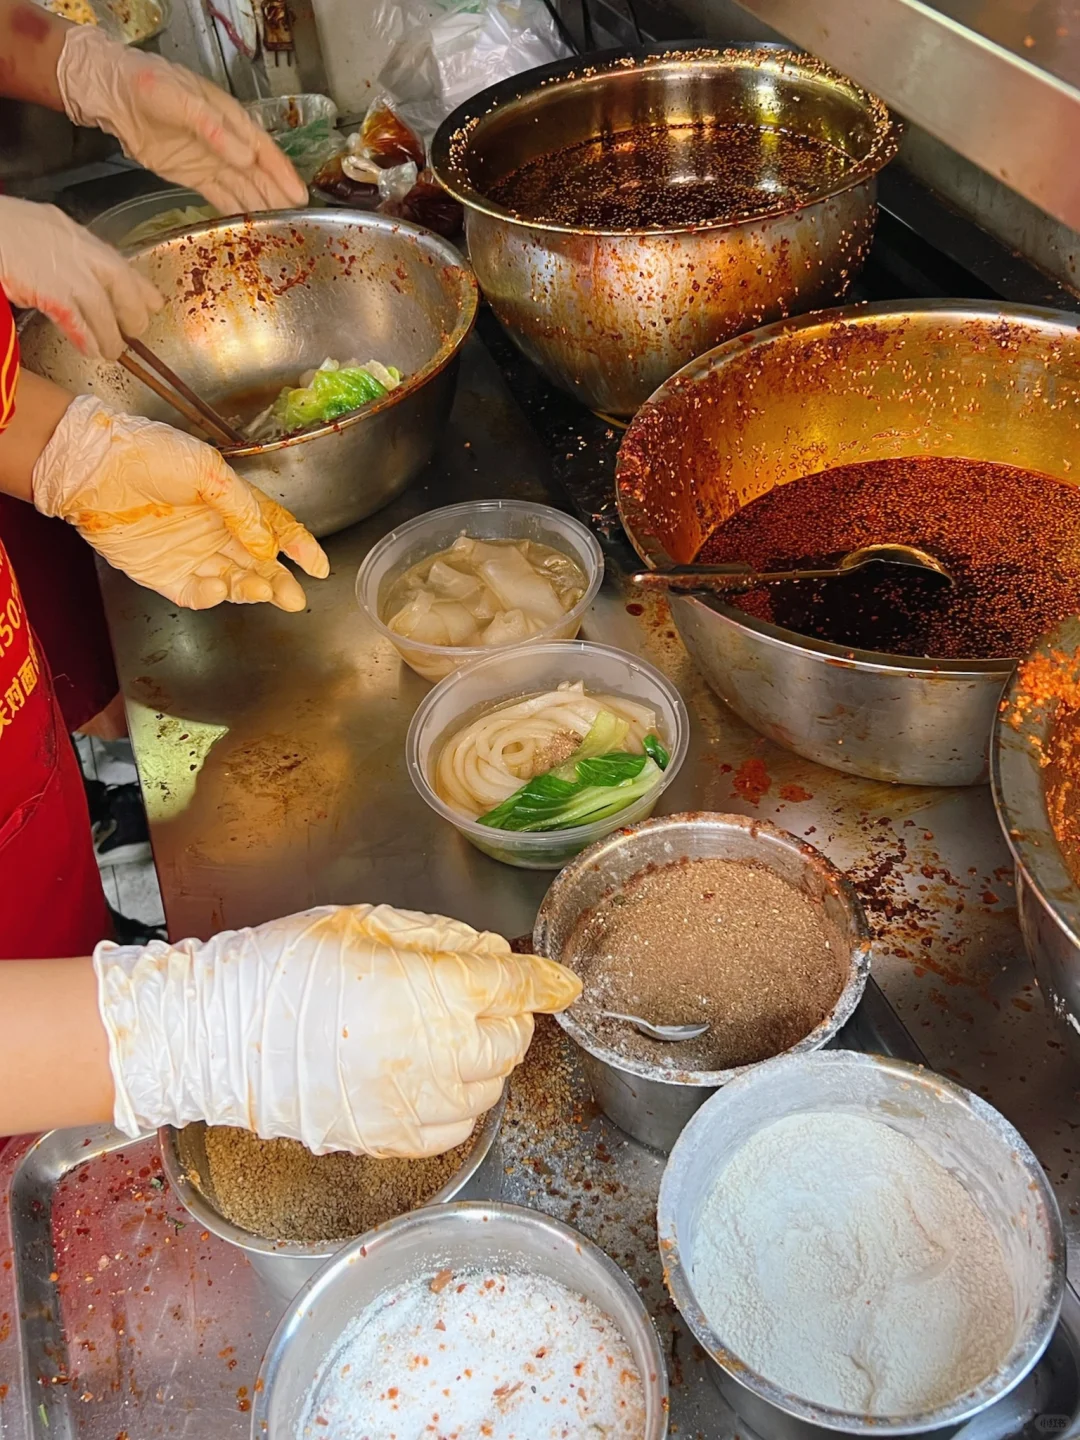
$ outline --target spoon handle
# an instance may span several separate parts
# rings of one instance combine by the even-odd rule
[[[645,588],[663,588],[678,591],[706,590],[731,593],[753,589],[760,585],[796,580],[832,578],[841,573],[835,568],[828,568],[761,573],[742,567],[683,566],[663,571],[637,572],[630,577],[632,584]]]

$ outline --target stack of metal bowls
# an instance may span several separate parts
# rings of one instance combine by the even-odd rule
[[[899,132],[884,105],[812,57],[761,44],[716,50],[676,45],[595,54],[550,65],[495,85],[466,102],[444,122],[434,140],[431,164],[440,182],[465,206],[468,252],[485,297],[518,346],[552,380],[598,411],[629,416],[680,366],[730,336],[781,316],[822,307],[842,298],[868,252],[876,215],[876,175],[897,151]],[[807,137],[843,151],[850,161],[844,173],[798,204],[781,194],[774,208],[746,219],[615,230],[587,224],[538,223],[521,219],[489,198],[496,183],[533,159],[580,142],[613,142],[641,126],[697,127],[748,126]]]
[[[694,813],[668,816],[617,831],[581,853],[556,877],[539,910],[533,940],[535,952],[574,967],[573,936],[583,917],[603,898],[646,870],[688,859],[715,858],[764,865],[816,904],[845,939],[847,970],[844,986],[830,1013],[788,1053],[803,1054],[827,1045],[856,1010],[870,972],[871,945],[867,921],[851,884],[819,851],[769,823],[737,815]],[[676,1046],[667,1065],[627,1057],[598,1040],[569,1010],[555,1017],[581,1050],[583,1066],[599,1106],[622,1129],[647,1146],[670,1152],[688,1120],[717,1089],[757,1065],[717,1071],[698,1071],[679,1068]]]
[[[666,383],[638,413],[622,444],[617,467],[618,504],[624,527],[643,561],[658,569],[691,561],[717,525],[772,488],[837,465],[918,455],[960,457],[1020,467],[1076,484],[1074,457],[1080,444],[1080,337],[1073,314],[983,302],[882,303],[813,315],[763,328],[704,355]],[[921,659],[846,648],[800,635],[716,599],[672,595],[672,615],[689,652],[713,689],[738,715],[771,740],[816,762],[876,780],[933,785],[975,784],[988,781],[990,736],[1001,692],[1019,658],[968,660]]]

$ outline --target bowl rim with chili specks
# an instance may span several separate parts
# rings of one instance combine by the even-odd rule
[[[863,907],[851,882],[824,854],[809,843],[769,822],[744,815],[702,811],[678,813],[656,818],[611,833],[575,857],[552,881],[538,912],[533,935],[534,950],[538,954],[575,967],[555,943],[556,915],[569,911],[574,922],[566,929],[570,934],[587,907],[577,903],[576,890],[585,873],[604,867],[612,852],[633,845],[638,837],[670,832],[674,839],[684,829],[740,830],[753,840],[762,840],[761,853],[753,856],[769,869],[769,847],[781,846],[801,857],[807,867],[816,870],[844,910],[852,940],[843,987],[828,1014],[800,1040],[775,1056],[722,1070],[692,1070],[629,1057],[602,1042],[568,1010],[555,1015],[557,1022],[574,1042],[590,1056],[618,1071],[657,1083],[713,1090],[784,1055],[800,1055],[818,1050],[830,1042],[853,1015],[863,995],[871,971],[872,938]],[[683,856],[673,849],[668,859],[675,864]],[[652,860],[642,858],[642,872]]]

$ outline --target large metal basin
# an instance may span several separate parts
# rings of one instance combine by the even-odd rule
[[[278,390],[327,357],[373,359],[398,367],[406,378],[400,387],[356,414],[285,440],[223,452],[239,472],[289,507],[318,536],[330,534],[371,514],[399,494],[425,467],[443,430],[453,398],[459,352],[474,323],[478,300],[475,282],[453,246],[419,227],[387,217],[338,210],[286,211],[258,217],[213,220],[132,251],[133,262],[159,286],[169,303],[152,322],[144,341],[194,388],[227,413],[238,395],[269,403]],[[178,424],[174,410],[120,366],[81,355],[39,314],[22,329],[22,358],[27,367],[74,391],[94,394],[117,408]]]
[[[1076,781],[1062,772],[1062,740],[1080,745],[1080,718],[1052,697],[1040,703],[1023,703],[1025,684],[1022,666],[1008,687],[994,728],[992,780],[997,813],[1016,864],[1016,894],[1021,930],[1044,1000],[1067,1034],[1074,1052],[1080,1056],[1080,882],[1080,858],[1060,843],[1051,818],[1051,797],[1056,797],[1073,814],[1077,806]],[[1080,674],[1080,619],[1072,616],[1040,641],[1032,655],[1060,657],[1065,668]]]
[[[723,345],[674,376],[639,413],[624,439],[617,466],[617,491],[623,525],[641,557],[653,566],[690,561],[714,528],[747,502],[779,485],[839,464],[913,455],[959,456],[1025,467],[1074,483],[1080,476],[1080,332],[1075,315],[984,302],[939,301],[854,307],[782,322]],[[821,764],[877,780],[934,785],[984,783],[989,777],[989,741],[998,702],[1015,660],[932,660],[845,649],[761,621],[719,601],[677,596],[671,610],[687,648],[713,688],[737,714],[770,739]]]
[[[772,45],[714,50],[667,46],[638,51],[614,51],[553,64],[493,86],[464,104],[444,122],[433,143],[432,164],[440,180],[465,207],[469,255],[485,297],[518,346],[555,382],[598,411],[629,416],[680,366],[730,336],[783,316],[829,305],[844,296],[868,249],[876,216],[875,177],[895,152],[899,134],[884,105],[815,60]],[[523,222],[486,198],[493,184],[527,161],[573,143],[647,124],[746,123],[813,136],[841,147],[855,162],[843,181],[806,204],[734,223],[618,231]]]

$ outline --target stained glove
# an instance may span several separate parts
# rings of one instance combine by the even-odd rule
[[[195,189],[224,214],[306,205],[307,191],[288,158],[232,97],[207,80],[161,58],[108,38],[93,26],[74,26],[67,36],[57,68],[57,78],[66,113],[75,124],[103,129],[119,139],[127,156],[171,182]]]
[[[221,933],[210,940],[122,948],[105,941],[94,952],[100,1012],[108,1033],[117,1127],[129,1135],[166,1123],[181,1126],[194,1120],[248,1128],[264,1138],[296,1138],[317,1154],[335,1150],[411,1158],[440,1153],[466,1141],[476,1119],[498,1101],[504,1079],[523,1058],[533,1034],[533,1011],[560,1011],[576,999],[582,986],[574,974],[550,959],[512,953],[506,940],[451,919],[379,905],[316,908],[251,929]]]
[[[137,336],[145,330],[151,314],[160,310],[165,302],[158,290],[114,250],[55,207],[0,196],[0,285],[12,303],[25,308],[36,308],[47,314],[83,353],[116,359],[125,348],[120,331]]]
[[[234,473],[215,449],[164,424],[137,417],[111,414],[95,397],[74,398],[32,470],[33,503],[42,513],[67,519],[111,565],[181,606],[202,610],[227,599],[236,603],[268,601],[285,610],[300,611],[306,603],[303,588],[276,557],[281,551],[314,578],[324,578],[330,566],[319,544],[288,511]]]

